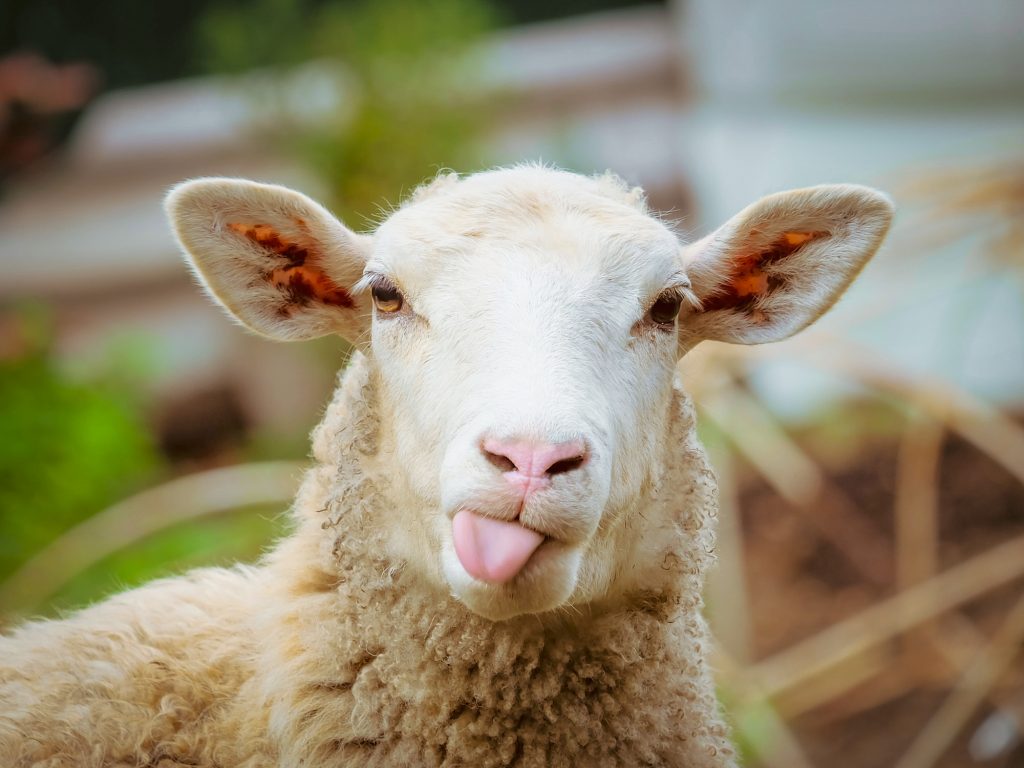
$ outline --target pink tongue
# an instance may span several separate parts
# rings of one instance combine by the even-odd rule
[[[478,515],[472,512],[464,510],[457,513],[453,520],[453,534],[456,553],[465,570],[476,579],[498,584],[507,582],[520,572],[530,557],[543,541],[543,536],[515,522],[500,521]]]

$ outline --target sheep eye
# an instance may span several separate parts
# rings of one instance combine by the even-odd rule
[[[652,306],[649,312],[649,316],[654,322],[663,325],[672,324],[679,313],[681,305],[682,298],[678,293],[669,291],[661,294]]]
[[[373,302],[378,311],[384,313],[394,313],[399,311],[402,307],[404,302],[404,298],[400,291],[393,286],[387,285],[373,286],[371,291]]]

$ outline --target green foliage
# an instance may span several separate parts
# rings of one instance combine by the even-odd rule
[[[91,365],[91,372],[70,374],[53,361],[47,312],[35,308],[20,312],[15,322],[16,352],[0,362],[0,418],[6,439],[0,442],[0,582],[48,544],[90,516],[151,485],[165,470],[150,427],[145,418],[144,382],[153,366],[138,338],[120,338],[107,353],[102,365]],[[245,509],[179,524],[110,555],[76,576],[44,605],[0,605],[0,620],[6,610],[28,610],[51,615],[58,610],[85,605],[117,591],[198,566],[251,561],[287,527],[282,505]]]
[[[54,364],[48,350],[48,333],[41,318],[27,317],[22,326],[23,349],[10,359],[0,360],[0,421],[4,426],[4,440],[0,441],[0,551],[0,578],[10,573],[25,559],[66,529],[136,489],[153,474],[160,464],[139,406],[124,378],[113,371],[100,380],[78,382],[68,379]]]
[[[217,565],[228,566],[238,562],[253,562],[275,538],[283,534],[287,527],[287,519],[279,505],[272,508],[244,508],[225,514],[182,523],[136,543],[96,563],[69,582],[50,602],[48,612],[84,605],[124,589],[142,585],[156,578],[178,574],[195,567]]]
[[[727,713],[731,723],[733,744],[737,751],[739,766],[760,765],[766,756],[771,756],[777,749],[779,715],[768,700],[741,696],[736,690],[728,685],[719,685],[716,690],[716,694],[723,711]]]
[[[216,71],[241,72],[270,66],[280,74],[263,81],[253,96],[270,114],[267,123],[275,127],[274,137],[290,147],[326,182],[335,212],[352,222],[389,200],[394,201],[443,167],[470,170],[484,164],[478,141],[485,126],[486,100],[474,74],[478,69],[471,53],[473,44],[494,22],[494,14],[484,0],[437,0],[426,4],[409,0],[364,0],[358,3],[328,2],[322,4],[285,0],[257,0],[244,6],[219,6],[207,14],[198,28],[207,66]],[[287,74],[295,65],[312,60],[332,64],[345,74],[334,81],[340,103],[334,113],[313,121],[295,113],[303,108],[285,89],[296,87]]]

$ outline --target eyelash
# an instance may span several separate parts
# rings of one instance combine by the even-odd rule
[[[655,324],[660,330],[671,330],[675,325],[676,319],[688,298],[684,287],[666,289],[659,294],[648,308],[645,314],[644,319]],[[666,312],[664,319],[659,319],[655,314]]]
[[[368,292],[374,289],[383,290],[398,290],[392,281],[383,274],[374,272],[369,272],[364,274],[356,287],[360,292],[364,291]]]
[[[383,317],[400,315],[407,308],[408,303],[402,291],[388,278],[383,273],[365,273],[360,283],[359,288],[370,293],[374,305],[379,315]]]

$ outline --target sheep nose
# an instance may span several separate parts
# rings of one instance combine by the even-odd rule
[[[501,440],[490,438],[483,440],[481,448],[486,459],[503,472],[517,472],[524,477],[540,479],[547,479],[554,475],[570,472],[582,466],[587,458],[586,444],[580,439],[557,443],[549,443],[523,439]]]

